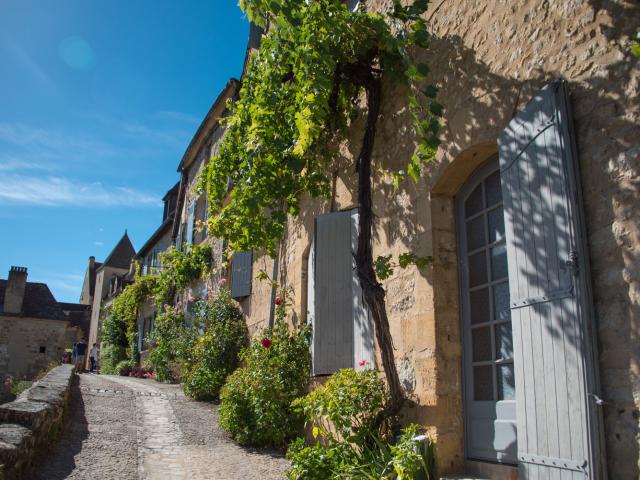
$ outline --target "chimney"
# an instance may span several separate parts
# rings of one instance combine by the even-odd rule
[[[89,268],[91,272],[94,269],[95,265],[95,256],[90,256],[89,259]]]
[[[27,278],[27,268],[12,266],[10,270],[5,292],[4,305],[4,312],[6,313],[21,314],[23,303]]]

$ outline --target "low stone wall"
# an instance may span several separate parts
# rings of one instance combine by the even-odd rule
[[[20,478],[39,450],[47,448],[50,441],[55,437],[62,425],[65,409],[69,398],[74,369],[73,365],[61,365],[48,372],[44,377],[22,393],[16,400],[0,406],[0,479],[9,479]]]

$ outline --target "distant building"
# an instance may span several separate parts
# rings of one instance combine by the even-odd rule
[[[60,360],[66,348],[71,348],[72,344],[87,334],[90,310],[86,305],[57,302],[46,284],[27,281],[27,268],[13,266],[7,280],[0,279],[0,378],[7,375],[30,378],[53,361]]]
[[[180,187],[180,181],[169,190],[163,198],[164,206],[163,215],[161,224],[140,249],[136,255],[136,259],[140,266],[140,271],[142,275],[157,274],[162,267],[160,255],[168,249],[173,246],[172,235],[172,231]],[[138,342],[138,346],[142,359],[146,358],[147,340],[150,333],[151,333],[157,312],[155,303],[153,299],[148,299],[139,306],[139,314],[138,323],[139,329]]]
[[[99,343],[100,339],[100,328],[104,315],[104,310],[111,302],[114,297],[123,290],[126,285],[132,280],[133,272],[132,262],[135,256],[135,250],[126,232],[102,264],[95,261],[95,257],[90,257],[84,281],[80,299],[80,303],[91,306],[91,317],[89,331],[88,344]]]

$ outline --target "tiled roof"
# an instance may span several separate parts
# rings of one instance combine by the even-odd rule
[[[67,316],[71,327],[80,326],[85,338],[88,338],[90,321],[91,306],[82,304],[73,303],[59,302],[58,304],[63,311],[67,312]]]
[[[121,239],[103,263],[104,266],[129,269],[131,264],[131,261],[134,257],[136,252],[130,240],[126,231]]]
[[[59,320],[66,320],[67,317],[46,284],[42,283],[27,282],[25,288],[25,293],[22,307],[22,311],[19,316]],[[0,280],[0,315],[17,315],[15,314],[4,314],[4,300],[7,280]]]

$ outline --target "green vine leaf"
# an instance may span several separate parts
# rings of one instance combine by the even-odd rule
[[[398,189],[400,180],[408,175],[415,181],[419,180],[423,165],[434,157],[442,106],[433,100],[437,94],[436,86],[422,84],[429,74],[428,65],[414,62],[410,50],[427,47],[430,37],[423,15],[428,6],[427,0],[416,0],[408,6],[396,0],[391,11],[384,13],[366,12],[366,5],[351,12],[343,2],[334,0],[240,0],[240,6],[255,24],[268,28],[257,53],[250,57],[238,99],[229,105],[230,115],[225,119],[226,131],[220,147],[203,172],[199,187],[207,192],[211,212],[216,212],[209,220],[209,231],[218,238],[224,238],[235,251],[258,249],[274,255],[289,215],[298,215],[302,196],[328,196],[331,190],[330,179],[339,156],[338,144],[345,139],[346,129],[358,113],[357,99],[362,87],[357,71],[363,67],[375,75],[407,86],[410,114],[419,139],[415,154],[393,174],[394,189]]]

